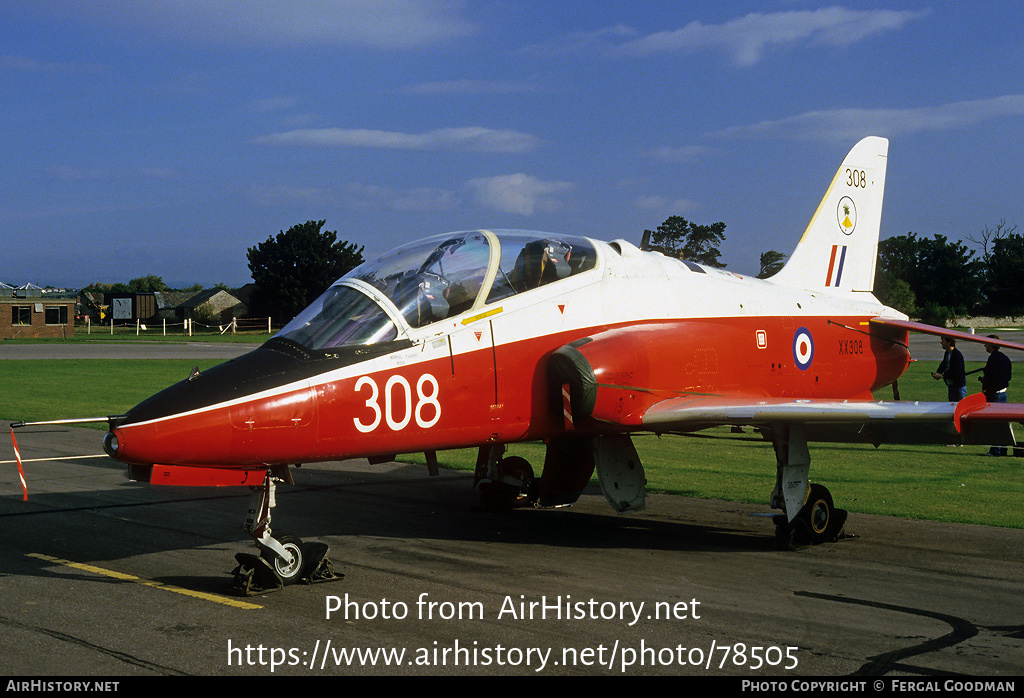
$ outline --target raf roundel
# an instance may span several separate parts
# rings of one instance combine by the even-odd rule
[[[793,343],[793,354],[797,367],[801,370],[807,370],[812,362],[814,350],[813,340],[809,331],[806,328],[802,327],[795,332]]]

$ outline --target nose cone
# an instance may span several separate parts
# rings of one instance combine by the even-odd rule
[[[104,449],[118,460],[141,465],[244,465],[307,462],[315,457],[317,438],[316,389],[310,379],[318,375],[385,354],[407,345],[408,341],[340,347],[314,353],[289,340],[274,337],[259,348],[243,356],[201,372],[197,372],[131,408],[104,439]]]
[[[272,340],[254,351],[201,372],[196,369],[185,379],[148,398],[128,411],[118,426],[126,426],[199,411],[221,403],[241,398],[308,377],[316,362],[295,344]]]
[[[104,436],[102,442],[104,451],[110,456],[114,458],[118,458],[119,441],[114,431],[108,431]]]
[[[254,431],[257,425],[285,424],[295,427],[313,423],[314,402],[307,378],[322,369],[321,362],[294,344],[281,340],[273,340],[248,354],[201,372],[194,370],[188,377],[134,406],[104,438],[104,448],[107,453],[123,461],[140,464],[248,464],[259,460],[251,439],[244,438],[244,432]]]

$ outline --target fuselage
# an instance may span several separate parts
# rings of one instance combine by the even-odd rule
[[[586,421],[571,428],[594,431],[640,429],[643,410],[662,399],[688,395],[860,399],[897,379],[909,364],[905,332],[868,333],[868,318],[895,314],[866,293],[863,300],[825,292],[810,292],[641,251],[623,240],[610,243],[546,234],[513,235],[482,231],[440,237],[352,271],[273,339],[251,353],[172,386],[132,409],[113,431],[112,455],[131,464],[242,467],[334,460],[551,438],[567,429],[548,365],[553,352],[572,342],[585,357],[598,385],[596,406]]]

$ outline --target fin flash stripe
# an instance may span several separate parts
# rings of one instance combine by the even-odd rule
[[[840,283],[847,250],[847,246],[833,245],[831,252],[826,281],[826,286],[830,286],[838,287]],[[838,268],[836,264],[837,251],[839,255]],[[835,276],[833,278],[833,272],[835,272]]]

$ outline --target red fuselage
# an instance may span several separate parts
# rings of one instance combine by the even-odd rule
[[[238,398],[238,373],[216,368],[153,397],[151,403],[167,402],[163,416],[126,423],[113,430],[119,442],[118,459],[142,465],[257,466],[333,460],[551,438],[567,429],[548,374],[548,359],[556,349],[581,338],[591,338],[578,349],[593,368],[597,390],[591,417],[574,428],[594,432],[640,428],[642,412],[657,401],[686,395],[850,399],[871,398],[871,391],[894,382],[909,364],[905,332],[888,338],[862,328],[868,317],[760,317],[653,321],[640,324],[582,328],[495,345],[481,336],[481,348],[456,354],[443,350],[433,357],[379,368],[380,358],[333,369],[329,360],[296,359],[282,353],[278,367],[273,342],[236,361],[242,370],[250,361],[269,373],[297,373],[305,362],[323,363],[324,371]],[[193,407],[179,393],[203,387],[207,404]],[[425,353],[414,347],[399,348],[392,356]],[[255,362],[255,354],[269,355],[270,361]]]

